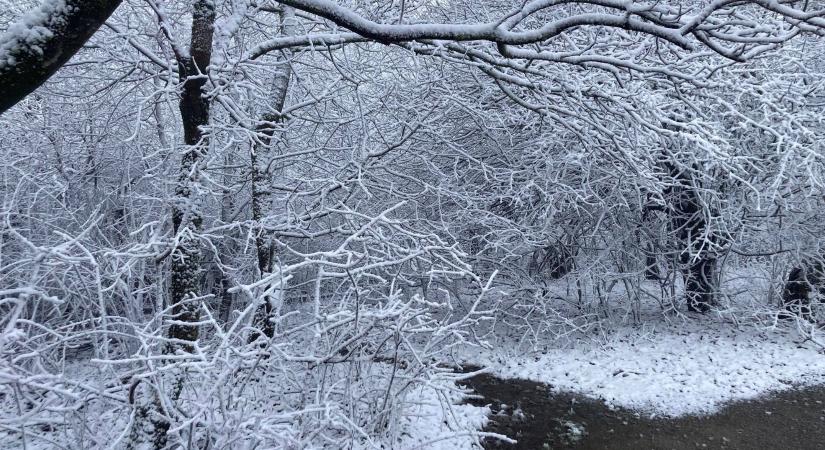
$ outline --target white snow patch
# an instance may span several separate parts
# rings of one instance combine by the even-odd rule
[[[800,386],[825,382],[825,357],[816,346],[799,338],[793,331],[780,329],[760,330],[753,327],[738,327],[717,317],[694,318],[648,321],[643,325],[627,325],[589,340],[583,339],[566,348],[556,347],[549,343],[540,351],[529,353],[517,348],[513,341],[496,343],[494,350],[481,350],[464,358],[469,362],[488,366],[498,376],[505,378],[520,378],[549,383],[556,391],[570,391],[605,400],[608,405],[645,411],[653,415],[676,416],[713,413],[726,404]]]
[[[442,450],[480,449],[479,439],[482,435],[479,430],[487,423],[487,417],[490,412],[490,408],[463,404],[464,396],[454,391],[437,391],[431,388],[423,387],[409,395],[410,403],[401,420],[401,437],[391,448],[396,449],[423,449]]]

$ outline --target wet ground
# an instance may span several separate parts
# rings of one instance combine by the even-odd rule
[[[515,445],[496,440],[483,441],[486,449],[614,449],[618,450],[667,449],[752,449],[757,450],[780,449],[784,450],[825,449],[825,387],[808,388],[785,392],[761,399],[733,404],[713,416],[651,419],[646,415],[627,410],[610,408],[602,402],[576,395],[551,392],[548,385],[531,381],[515,379],[502,379],[486,374],[469,379],[466,383],[482,397],[469,401],[478,405],[490,405],[492,414],[485,430],[506,435],[519,441]]]

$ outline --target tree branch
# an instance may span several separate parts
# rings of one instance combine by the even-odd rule
[[[46,81],[80,49],[114,11],[122,0],[45,0],[39,7],[30,11],[8,29],[0,38],[0,115]]]

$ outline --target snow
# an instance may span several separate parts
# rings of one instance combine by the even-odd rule
[[[590,26],[597,25],[635,30],[665,39],[686,48],[691,46],[690,41],[676,30],[639,20],[627,15],[614,15],[603,13],[584,13],[552,21],[535,30],[524,30],[514,31],[498,25],[506,19],[477,24],[445,23],[388,24],[375,22],[329,0],[281,0],[280,3],[323,17],[341,26],[383,43],[427,39],[464,41],[485,40],[501,44],[520,45],[540,42],[557,36],[567,30],[580,26]],[[534,12],[545,8],[537,7]]]
[[[401,427],[402,431],[400,440],[389,448],[398,449],[423,449],[444,450],[479,449],[478,438],[483,434],[478,432],[487,422],[487,417],[490,412],[490,408],[463,404],[465,397],[458,392],[451,392],[448,398],[442,398],[436,390],[425,388],[419,388],[409,399],[413,399],[401,418]]]
[[[570,391],[605,400],[608,405],[633,409],[656,415],[676,417],[685,415],[713,413],[730,402],[749,399],[800,386],[825,382],[825,358],[818,347],[809,341],[803,341],[791,328],[761,329],[754,326],[739,327],[718,317],[704,316],[665,319],[661,314],[650,313],[641,325],[624,324],[611,331],[600,330],[599,335],[577,341],[569,346],[555,346],[551,341],[540,344],[540,351],[526,353],[511,342],[498,342],[495,350],[479,351],[465,359],[469,362],[488,366],[498,377],[527,379],[548,383],[557,391]]]
[[[40,6],[32,9],[7,29],[0,37],[0,69],[9,66],[14,66],[17,62],[14,54],[27,53],[31,52],[42,53],[43,49],[39,46],[53,37],[52,29],[62,21],[69,8],[64,0],[45,0]]]
[[[535,424],[527,399],[547,395],[543,389],[521,391],[508,408],[495,395],[469,405],[451,366],[462,361],[486,366],[497,376],[528,378],[649,415],[709,414],[732,402],[825,381],[823,347],[788,324],[769,320],[794,267],[818,280],[823,224],[823,73],[799,68],[822,66],[824,47],[803,40],[825,26],[821,13],[763,1],[746,8],[726,0],[695,2],[526,0],[522,2],[368,2],[324,0],[145,2],[62,0],[6,0],[3,5],[40,5],[25,13],[4,11],[3,20],[16,19],[0,36],[0,85],[24,96],[76,51],[86,34],[66,32],[69,24],[104,18],[81,13],[91,4],[123,7],[109,26],[119,38],[102,40],[29,104],[4,116],[0,264],[0,335],[0,448],[128,448],[169,428],[171,446],[235,448],[477,449],[491,410]],[[732,312],[702,316],[665,313],[670,297],[684,303],[675,282],[690,256],[708,282],[735,268],[761,267],[743,274],[741,290],[755,302]],[[570,411],[540,424],[569,442],[593,432]],[[173,72],[195,58],[204,89],[182,89]],[[202,147],[167,140],[194,122],[204,124]],[[283,134],[258,126],[264,105],[279,113]],[[668,277],[642,287],[651,258]],[[194,341],[181,341],[169,328],[199,327]],[[202,60],[214,12],[211,64]],[[259,270],[265,252],[279,271]],[[245,61],[277,49],[285,51],[256,62]],[[272,324],[270,337],[253,330],[260,324]],[[739,295],[726,284],[719,301]],[[191,35],[193,52],[178,42]]]

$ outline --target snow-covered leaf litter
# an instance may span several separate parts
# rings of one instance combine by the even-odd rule
[[[645,303],[640,312],[641,320],[632,320],[628,312],[630,308],[618,292],[608,312],[610,316],[572,329],[569,323],[559,322],[557,317],[548,317],[547,330],[567,330],[524,340],[524,329],[503,326],[489,335],[490,349],[471,349],[457,358],[468,363],[480,365],[501,378],[521,378],[547,383],[555,390],[578,393],[603,400],[609,405],[631,409],[650,416],[677,416],[712,414],[729,403],[756,398],[776,392],[825,382],[825,354],[820,340],[823,333],[818,327],[803,321],[777,319],[776,311],[744,296],[716,313],[706,316],[665,313],[656,303]]]

